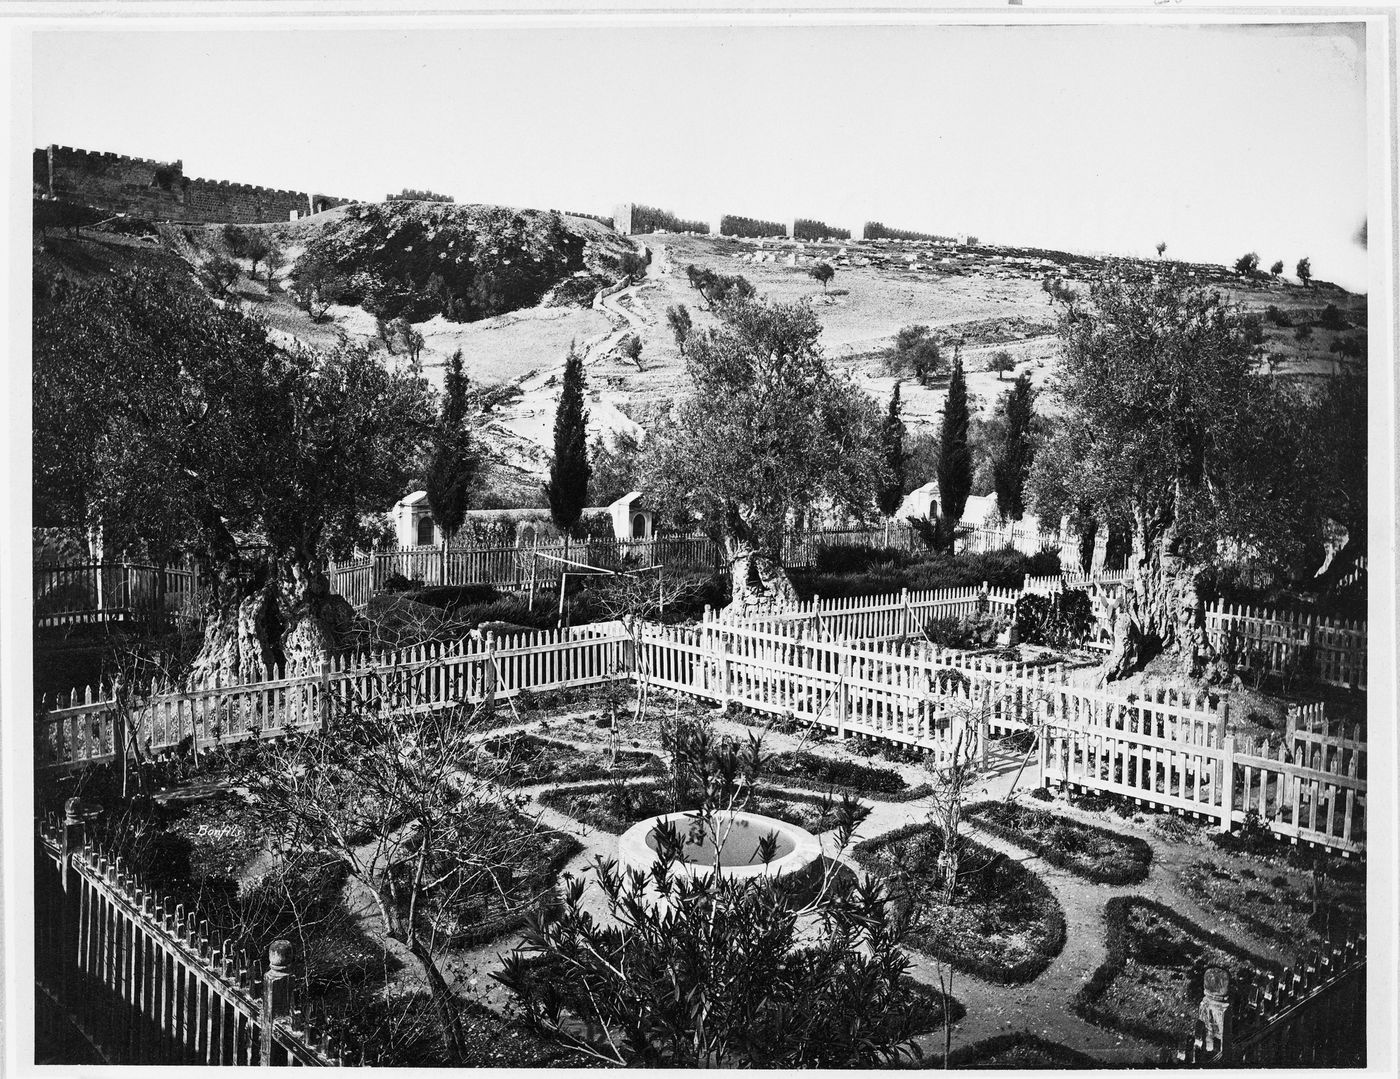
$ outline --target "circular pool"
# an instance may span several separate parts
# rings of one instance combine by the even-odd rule
[[[673,874],[679,876],[708,874],[719,867],[723,876],[736,879],[801,874],[821,861],[820,840],[802,828],[763,815],[734,811],[716,814],[711,827],[701,836],[691,834],[691,825],[698,819],[694,812],[666,814],[646,819],[632,827],[619,838],[619,860],[623,869],[636,869],[649,874],[657,858],[658,850],[656,832],[658,825],[671,821],[685,842],[681,860],[673,865]],[[776,846],[772,858],[765,864],[760,858],[760,843],[769,834],[776,835]],[[717,832],[720,842],[717,850],[715,835],[710,832]]]

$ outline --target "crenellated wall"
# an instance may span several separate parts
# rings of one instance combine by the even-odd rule
[[[54,145],[34,151],[33,178],[36,193],[81,201],[105,210],[157,220],[206,223],[272,223],[300,217],[352,201],[325,195],[184,176],[183,161],[165,162]]]

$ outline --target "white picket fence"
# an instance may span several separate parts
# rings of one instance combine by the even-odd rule
[[[981,586],[967,586],[934,590],[904,591],[877,596],[854,596],[823,599],[818,595],[788,611],[744,616],[725,616],[724,621],[754,629],[796,635],[809,635],[826,640],[880,641],[922,636],[924,627],[931,618],[966,617],[986,611],[1002,619],[1011,616],[1021,592],[1014,589],[994,588],[984,582]],[[721,616],[707,608],[703,617],[703,622],[720,621]]]
[[[1213,647],[1247,660],[1246,666],[1260,665],[1267,672],[1292,672],[1305,682],[1309,680],[1364,691],[1367,687],[1367,622],[1336,620],[1319,617],[1315,612],[1292,612],[1216,602],[1206,608],[1206,630]]]
[[[1203,697],[1138,696],[1071,686],[1064,665],[1035,667],[918,642],[833,640],[814,633],[802,636],[711,619],[696,627],[643,626],[638,647],[617,624],[457,642],[325,663],[317,673],[191,691],[149,692],[138,698],[64,699],[39,714],[36,727],[36,764],[62,770],[128,756],[160,756],[188,742],[197,748],[330,726],[339,710],[370,700],[434,707],[631,679],[721,705],[732,705],[815,724],[838,736],[880,739],[944,758],[963,719],[974,714],[973,732],[985,761],[991,740],[1031,728],[1041,733],[1040,780],[1129,796],[1145,804],[1205,816],[1227,831],[1257,811],[1261,823],[1278,835],[1352,854],[1365,849],[1365,745],[1356,732],[1329,730],[1320,705],[1294,713],[1283,741],[1243,743],[1226,733],[1226,714]]]
[[[66,768],[115,760],[118,746],[126,745],[128,755],[159,757],[188,743],[199,749],[326,726],[341,710],[372,701],[423,708],[512,698],[523,692],[543,692],[629,678],[633,669],[631,639],[616,622],[496,638],[489,635],[389,652],[366,653],[323,661],[318,671],[291,675],[273,670],[272,676],[191,689],[145,685],[139,692],[95,691],[90,687],[41,704],[35,740],[36,766]]]

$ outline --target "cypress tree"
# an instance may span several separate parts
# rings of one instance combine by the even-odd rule
[[[942,415],[937,472],[941,513],[946,526],[950,531],[961,518],[972,488],[973,476],[972,454],[969,439],[969,419],[965,379],[960,351],[956,351],[950,384]]]
[[[553,522],[561,532],[568,534],[575,528],[585,507],[591,470],[587,450],[587,413],[584,406],[585,384],[582,357],[571,344],[564,371],[560,398],[554,423],[554,453],[550,469],[550,479],[544,486]]]
[[[1034,391],[1028,374],[1024,373],[1018,377],[1011,390],[1003,396],[1000,409],[1003,421],[1002,439],[993,459],[993,479],[999,512],[1008,520],[1020,520],[1024,514],[1024,491],[1034,454],[1031,433],[1034,416]]]
[[[890,401],[887,414],[881,426],[881,454],[885,469],[883,481],[877,492],[877,503],[882,513],[888,518],[898,510],[903,498],[906,469],[910,456],[905,447],[906,429],[901,417],[901,383],[896,381]]]
[[[463,357],[460,348],[450,357],[445,378],[445,395],[427,470],[425,489],[430,509],[442,533],[444,553],[449,537],[461,528],[480,470],[481,461],[466,423],[468,379],[463,370]]]

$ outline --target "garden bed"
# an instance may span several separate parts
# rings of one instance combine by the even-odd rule
[[[1314,915],[1313,890],[1317,883],[1313,875],[1296,872],[1280,873],[1276,868],[1240,866],[1228,861],[1222,864],[1206,859],[1177,869],[1177,878],[1184,890],[1204,907],[1219,915],[1223,925],[1235,924],[1260,940],[1268,941],[1287,953],[1322,946],[1323,942],[1365,930],[1365,869],[1356,864],[1334,866],[1321,882],[1322,898]]]
[[[540,803],[560,811],[586,825],[609,833],[620,834],[639,821],[666,813],[696,809],[699,801],[676,806],[669,783],[648,780],[634,783],[610,782],[549,789],[539,796]],[[737,810],[760,814],[795,825],[817,835],[835,825],[830,799],[760,785],[734,806]]]
[[[784,786],[828,792],[843,793],[886,801],[906,801],[929,794],[932,789],[926,784],[912,786],[896,771],[841,758],[834,758],[803,751],[776,755],[764,763],[762,775],[764,781]]]
[[[1103,1063],[1085,1053],[1057,1042],[1050,1041],[1027,1031],[1019,1031],[994,1036],[952,1051],[945,1064],[941,1057],[930,1059],[927,1063],[928,1067],[1011,1070],[1044,1069],[1084,1069],[1103,1068]]]
[[[479,745],[500,767],[500,773],[492,769],[493,778],[528,786],[548,781],[558,783],[605,779],[611,776],[633,776],[664,771],[664,764],[656,754],[640,750],[618,749],[615,765],[607,748],[582,748],[569,743],[522,732],[492,737]]]
[[[1062,950],[1066,936],[1064,912],[1046,884],[1033,872],[969,839],[962,842],[958,878],[951,906],[943,904],[937,864],[943,835],[934,824],[914,823],[854,847],[855,860],[886,879],[896,899],[910,907],[913,916],[906,940],[911,946],[948,961],[954,968],[1001,984],[1019,984],[1037,977]]]
[[[1006,801],[992,801],[968,807],[964,814],[982,829],[1041,857],[1048,863],[1096,883],[1120,885],[1140,882],[1147,877],[1152,859],[1151,845],[1139,837],[1127,836],[1061,816],[1050,810]]]
[[[1140,896],[1111,898],[1105,910],[1107,958],[1071,1002],[1071,1010],[1090,1022],[1160,1045],[1176,1046],[1193,1037],[1207,965],[1228,969],[1236,992],[1251,984],[1254,968],[1277,970],[1279,965],[1254,955],[1230,941],[1208,931],[1160,903]]]

